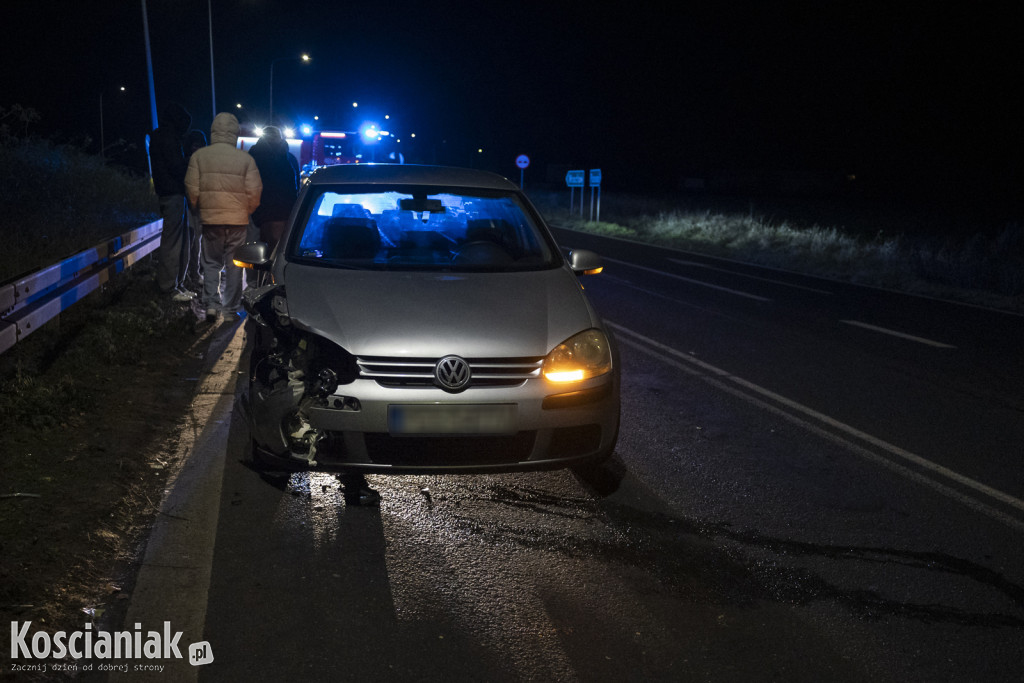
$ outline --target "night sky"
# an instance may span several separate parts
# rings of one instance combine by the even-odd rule
[[[399,135],[418,134],[412,160],[484,167],[516,178],[515,156],[531,156],[530,176],[542,181],[549,166],[602,167],[606,188],[673,190],[683,177],[776,170],[846,178],[896,194],[930,190],[947,197],[952,189],[971,201],[983,195],[1012,201],[1021,195],[1024,118],[1018,93],[1024,83],[1023,26],[1006,2],[982,8],[968,3],[763,2],[679,2],[667,11],[662,3],[458,2],[272,2],[268,0],[212,0],[216,108],[237,113],[243,121],[266,122],[271,62],[275,59],[274,113],[285,122],[304,122],[319,114],[321,127],[353,129],[361,120],[391,114],[386,126]],[[36,1],[5,4],[1,104],[32,106],[44,117],[33,130],[65,140],[99,137],[100,97],[103,93],[106,138],[141,143],[150,123],[141,1]],[[157,101],[177,100],[192,113],[195,127],[207,130],[213,115],[207,0],[147,0]],[[314,57],[309,65],[288,59],[304,52]]]

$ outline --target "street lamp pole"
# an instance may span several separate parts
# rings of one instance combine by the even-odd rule
[[[311,61],[311,57],[307,54],[303,54],[299,57],[287,57],[275,59],[271,62],[270,73],[269,104],[269,117],[268,125],[273,125],[273,92],[274,70],[274,66],[277,62],[284,61],[291,61],[296,60],[306,62]]]
[[[144,25],[144,33],[149,89],[152,129],[158,128],[158,121],[153,72],[147,11],[146,0],[141,0],[143,21]],[[147,143],[147,158],[148,156],[148,141]]]
[[[214,60],[213,43],[212,20],[212,1],[208,0],[208,15],[209,37],[210,59],[211,83],[212,107],[213,118],[217,116],[215,81],[214,76]]]

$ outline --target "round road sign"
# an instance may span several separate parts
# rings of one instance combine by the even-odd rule
[[[523,154],[516,157],[516,164],[518,168],[523,169],[528,168],[530,161],[528,155]]]

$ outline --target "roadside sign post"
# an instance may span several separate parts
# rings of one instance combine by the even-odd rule
[[[567,172],[565,180],[567,185],[570,189],[570,207],[569,211],[570,215],[573,213],[574,201],[574,192],[576,187],[581,188],[581,195],[580,214],[582,218],[583,202],[584,170],[571,170]]]
[[[600,221],[600,190],[602,175],[601,169],[590,169],[589,174],[589,183],[591,190],[591,220]],[[594,212],[594,203],[595,187],[597,191],[597,208],[596,219]]]
[[[524,154],[520,154],[516,159],[516,164],[520,171],[520,185],[521,191],[524,187],[524,170],[530,165],[530,160],[528,156]]]

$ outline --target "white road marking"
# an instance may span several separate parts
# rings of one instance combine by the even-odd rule
[[[952,345],[904,333],[854,320],[840,320],[841,323],[862,328],[896,337],[913,341],[938,348],[955,349],[958,347]]]
[[[781,286],[793,288],[829,296],[833,296],[833,292],[785,282],[779,280],[741,273],[729,269],[712,266],[708,264],[698,262],[679,259],[669,258],[668,261],[682,265],[702,268],[725,273],[738,277],[762,281]]]
[[[927,471],[1024,512],[1024,501],[1000,491],[848,425],[666,345],[617,324],[605,321],[617,333],[619,340],[638,350],[694,375],[703,377],[711,383],[746,401],[772,412],[813,432],[840,444],[865,458],[882,465],[906,478],[916,481],[971,508],[1018,530],[1024,532],[1024,522],[1004,513],[973,497],[860,446],[809,422],[747,392],[752,392],[849,436],[860,440]],[[730,382],[748,391],[744,392],[725,382]]]
[[[693,284],[725,292],[739,296],[763,302],[770,302],[772,299],[716,285],[698,280],[677,275],[660,270],[610,258],[603,258],[603,261],[627,266],[633,268],[684,281]]]

